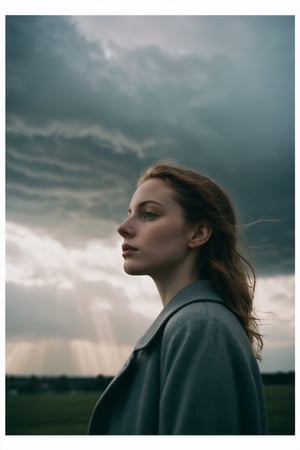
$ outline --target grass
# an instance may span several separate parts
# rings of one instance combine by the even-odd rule
[[[83,435],[87,434],[87,426],[91,412],[99,396],[99,393],[84,393],[75,395],[62,394],[40,395],[29,395],[7,396],[6,405],[6,435]],[[295,405],[294,398],[295,390],[294,385],[267,385],[265,388],[268,418],[269,428],[269,433],[275,435],[291,435],[295,433],[294,422],[295,418],[294,405]]]
[[[38,395],[29,395],[7,396],[6,409],[6,434],[11,435],[82,435],[87,434],[87,428],[90,415],[93,408],[96,402],[99,397],[99,393],[85,393],[76,395],[60,394]]]
[[[278,435],[291,435],[295,434],[295,385],[284,385],[266,385],[265,390],[267,413],[269,428],[269,434]]]

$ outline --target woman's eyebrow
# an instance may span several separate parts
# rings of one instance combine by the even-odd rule
[[[147,200],[140,202],[137,206],[137,208],[139,208],[143,207],[148,204],[151,203],[152,203],[159,206],[163,206],[163,204],[157,201],[153,200]],[[130,209],[129,207],[128,212],[131,213],[131,208]]]

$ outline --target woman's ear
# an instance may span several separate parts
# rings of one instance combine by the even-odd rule
[[[189,238],[189,247],[191,248],[195,248],[204,245],[210,238],[212,234],[212,228],[210,224],[206,222],[204,222],[194,226],[191,230]]]

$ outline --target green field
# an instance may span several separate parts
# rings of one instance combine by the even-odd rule
[[[74,395],[62,394],[36,395],[20,395],[12,396],[8,395],[6,401],[6,435],[81,435],[86,434],[88,421],[92,410],[99,396],[99,393],[83,393]],[[287,435],[294,434],[294,391],[295,393],[294,385],[267,385],[265,387],[269,427],[270,434],[281,435]]]
[[[284,384],[282,385],[265,385],[265,391],[268,422],[269,430],[269,434],[278,435],[291,435],[295,434],[295,385],[288,385]]]

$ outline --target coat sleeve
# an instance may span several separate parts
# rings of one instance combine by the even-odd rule
[[[190,314],[179,318],[175,316],[170,320],[165,329],[162,341],[161,356],[161,390],[159,410],[159,434],[198,435],[214,435],[243,434],[245,418],[240,409],[247,408],[245,402],[249,401],[253,403],[251,388],[255,389],[251,373],[251,359],[238,339],[248,341],[238,322],[233,328],[224,321],[207,316],[202,318]],[[254,430],[249,434],[257,434]]]

